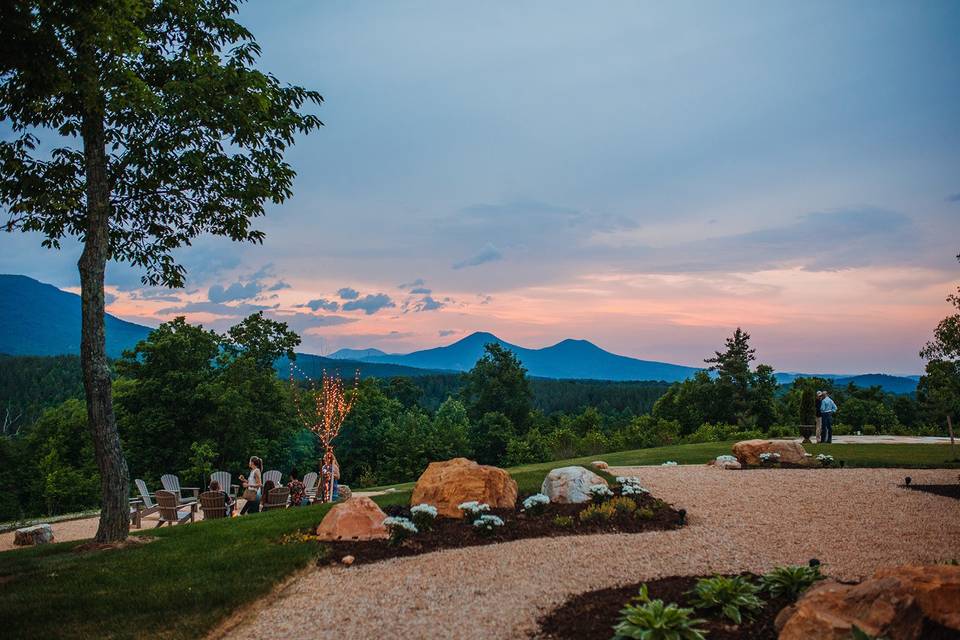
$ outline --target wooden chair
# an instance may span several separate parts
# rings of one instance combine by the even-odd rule
[[[131,510],[131,521],[136,528],[140,528],[143,517],[157,512],[159,508],[157,504],[153,501],[153,495],[149,491],[144,480],[136,478],[135,483],[141,498],[134,498],[130,500]]]
[[[232,477],[229,472],[221,471],[215,471],[210,476],[211,481],[216,481],[219,483],[221,490],[228,494],[231,498],[235,500],[238,493],[239,485],[232,485]]]
[[[191,501],[196,502],[200,489],[197,487],[181,487],[178,476],[171,474],[165,474],[161,476],[161,482],[165,490],[175,494],[179,502],[183,504]],[[191,490],[194,494],[192,498],[185,498],[181,495],[183,490]]]
[[[288,487],[278,487],[271,490],[266,497],[266,500],[261,502],[261,511],[266,511],[276,509],[286,508],[290,490]]]
[[[200,507],[203,513],[205,520],[224,518],[230,517],[235,501],[231,500],[228,505],[225,500],[226,494],[222,491],[208,491],[200,494],[199,498],[200,502]]]
[[[272,480],[275,486],[281,486],[281,482],[282,476],[281,472],[277,470],[269,470],[263,474],[263,483],[266,484],[266,482]]]
[[[182,505],[178,499],[176,494],[170,491],[164,490],[158,490],[156,494],[160,517],[157,526],[158,528],[164,524],[180,524],[188,520],[193,523],[197,509],[197,503],[193,501]],[[189,507],[189,511],[181,511],[179,507]]]
[[[304,476],[303,481],[306,496],[312,499],[316,497],[317,488],[318,474],[315,472],[309,472]]]

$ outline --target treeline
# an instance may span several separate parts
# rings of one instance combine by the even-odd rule
[[[57,405],[70,398],[83,396],[83,388],[79,357],[74,355],[50,356],[13,356],[0,354],[0,416],[1,434],[9,436],[17,434],[19,430],[33,423],[46,408]]]

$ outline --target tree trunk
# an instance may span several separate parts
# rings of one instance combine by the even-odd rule
[[[947,414],[947,419],[948,431],[950,439],[951,449],[951,454],[954,461],[958,459],[956,455],[954,433],[952,422],[952,418],[951,414]]]
[[[84,242],[84,249],[78,264],[81,282],[82,320],[81,356],[88,420],[94,446],[94,452],[101,479],[102,507],[99,524],[95,539],[100,543],[126,540],[129,528],[129,476],[126,461],[121,448],[113,407],[110,369],[105,346],[104,280],[106,264],[110,256],[109,232],[110,214],[110,190],[108,180],[103,117],[100,113],[86,113],[83,119],[82,130],[86,170],[87,226]]]

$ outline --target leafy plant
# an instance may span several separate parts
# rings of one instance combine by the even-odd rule
[[[382,522],[390,534],[390,540],[391,544],[398,544],[409,537],[418,533],[417,527],[411,520],[401,517],[388,517]]]
[[[556,527],[567,528],[573,527],[575,521],[572,516],[567,516],[559,515],[554,518],[553,523]]]
[[[482,534],[489,535],[497,528],[504,526],[504,522],[499,516],[487,514],[489,515],[482,515],[473,522],[473,527]]]
[[[615,515],[620,516],[628,516],[638,508],[636,504],[630,497],[617,497],[610,500],[607,504],[613,508]]]
[[[614,495],[613,493],[606,484],[593,484],[588,489],[588,493],[591,497],[594,503],[597,504],[603,503]]]
[[[649,599],[647,585],[644,584],[635,598],[622,609],[620,621],[614,627],[615,634],[614,639],[660,640],[705,640],[705,630],[698,628],[706,620],[692,618],[693,609],[679,607],[676,603],[666,604],[660,599]]]
[[[550,502],[549,497],[541,493],[537,493],[526,498],[523,502],[523,507],[526,513],[534,516],[541,515],[546,509]]]
[[[464,517],[472,522],[476,520],[485,513],[490,511],[490,506],[485,503],[480,503],[476,501],[471,501],[458,504],[458,509],[464,513]]]
[[[423,532],[431,529],[438,513],[436,507],[428,504],[418,504],[410,508],[411,519],[416,527]]]
[[[717,609],[725,617],[737,624],[741,624],[742,616],[741,609],[752,613],[761,610],[765,604],[757,595],[761,588],[742,576],[718,576],[698,580],[690,595],[690,602],[697,609]]]
[[[792,566],[776,567],[761,578],[763,588],[773,597],[787,596],[792,599],[796,599],[799,595],[817,581],[823,579],[819,565],[813,566]]]
[[[648,507],[644,507],[639,509],[634,513],[635,517],[645,520],[649,520],[653,518],[655,514],[653,510]]]
[[[582,522],[602,522],[610,520],[615,514],[614,507],[608,503],[590,505],[580,512],[579,517]]]
[[[802,390],[799,406],[799,417],[801,425],[811,425],[815,424],[816,412],[816,401],[814,388],[807,386]]]
[[[868,633],[856,625],[853,625],[851,633],[851,640],[887,640],[887,637],[874,636]]]

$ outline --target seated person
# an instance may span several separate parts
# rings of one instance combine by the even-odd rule
[[[290,491],[290,506],[305,506],[309,504],[309,499],[306,495],[305,490],[305,486],[299,478],[298,470],[294,468],[290,472],[290,481],[286,484]]]
[[[211,481],[208,487],[208,491],[224,493],[224,502],[227,509],[228,516],[232,516],[236,504],[234,500],[230,497],[228,493],[221,488],[220,483],[216,480],[211,480]]]

